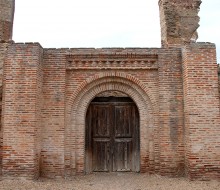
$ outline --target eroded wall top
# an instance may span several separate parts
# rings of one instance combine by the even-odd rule
[[[11,40],[12,38],[13,22],[14,14],[15,4],[15,0],[0,0],[0,42],[7,42]]]
[[[199,19],[198,13],[200,8],[201,0],[159,0],[160,14],[161,32],[161,36],[162,46],[165,47],[180,46],[184,44],[192,43],[196,41],[198,37],[197,30],[199,26],[199,22],[200,18]]]

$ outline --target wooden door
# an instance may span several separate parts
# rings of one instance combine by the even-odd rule
[[[138,111],[136,106],[134,102],[129,98],[96,98],[90,105],[88,109],[86,120],[86,160],[87,172],[93,172],[102,171],[106,172],[127,171],[140,171],[139,154],[139,120]]]

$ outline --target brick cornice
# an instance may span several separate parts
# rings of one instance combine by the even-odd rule
[[[69,70],[74,70],[79,69],[84,70],[99,69],[97,70],[104,69],[118,70],[124,69],[128,70],[151,69],[158,69],[158,55],[156,54],[144,54],[124,53],[126,54],[118,53],[115,53],[111,54],[72,54],[66,55],[66,69]]]

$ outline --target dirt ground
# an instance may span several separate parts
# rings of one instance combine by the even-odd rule
[[[84,176],[80,176],[74,177],[70,179],[48,179],[42,178],[36,181],[11,180],[0,180],[0,189],[3,190],[220,190],[220,182],[216,181],[190,181],[185,178],[171,178],[163,177],[156,175],[141,174],[127,173],[113,173],[109,174],[103,173],[93,174]]]

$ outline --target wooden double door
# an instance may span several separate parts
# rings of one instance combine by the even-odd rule
[[[111,172],[128,171],[132,171],[139,172],[140,168],[139,126],[139,116],[137,108],[134,102],[129,98],[119,98],[112,97],[108,98],[95,98],[91,103],[88,109],[86,119],[86,173],[95,172]]]

